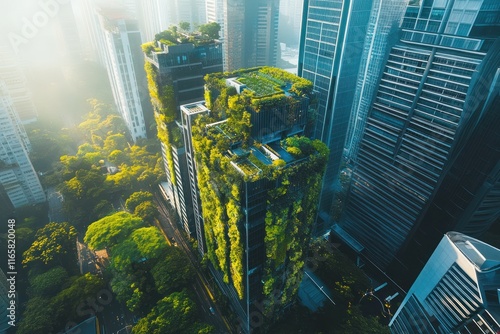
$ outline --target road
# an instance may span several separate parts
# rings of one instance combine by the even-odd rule
[[[95,312],[99,319],[101,328],[101,333],[106,334],[124,334],[129,333],[134,323],[134,315],[121,303],[117,300],[110,287],[107,287],[100,291],[100,295],[87,299],[86,311],[91,309]],[[78,260],[81,274],[90,273],[100,275],[101,267],[105,259],[99,259],[97,255],[84,244],[77,240]]]
[[[157,204],[160,215],[159,224],[162,231],[168,243],[174,242],[177,246],[185,252],[196,273],[196,278],[193,284],[193,290],[197,295],[200,302],[199,306],[202,311],[205,321],[215,326],[219,333],[229,333],[233,332],[228,320],[223,315],[214,301],[213,293],[208,283],[209,279],[200,267],[199,262],[196,256],[192,251],[187,241],[184,236],[179,230],[178,226],[173,224],[170,218],[169,212],[160,195],[155,194],[155,200]],[[215,315],[210,310],[211,306],[213,308]]]

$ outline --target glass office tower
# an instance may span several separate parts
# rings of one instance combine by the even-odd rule
[[[483,121],[499,111],[493,102],[498,91],[496,71],[500,65],[499,13],[500,3],[494,0],[425,0],[408,7],[402,25],[401,41],[391,49],[367,121],[361,143],[344,213],[340,224],[334,226],[334,233],[381,268],[385,268],[394,263],[401,275],[407,267],[424,264],[401,259],[419,228],[425,225],[430,226],[415,247],[433,247],[431,237],[457,227],[462,231],[481,224],[481,228],[471,228],[477,234],[489,226],[499,215],[498,210],[485,211],[483,216],[470,219],[464,218],[487,204],[485,194],[479,202],[475,196],[464,197],[460,206],[472,211],[449,211],[446,223],[429,216],[429,208],[434,205],[448,175],[455,169],[466,170],[466,177],[452,181],[457,187],[463,185],[465,190],[472,183],[484,187],[498,184],[498,173],[494,173],[498,155],[485,153],[477,157],[489,170],[478,174],[472,167],[463,165],[466,143],[475,142],[475,147],[492,146],[491,152],[497,152],[499,142],[487,142],[495,130],[487,127]],[[493,199],[498,199],[498,193],[492,191]],[[473,201],[484,204],[471,205]],[[477,131],[480,125],[484,131]],[[449,197],[454,194],[440,195]]]
[[[356,0],[338,0],[328,1],[306,0],[304,4],[302,30],[299,56],[298,75],[313,82],[317,100],[317,111],[313,133],[313,137],[321,140],[330,148],[330,154],[324,179],[320,203],[319,222],[329,222],[329,213],[336,188],[336,182],[344,150],[344,145],[348,129],[358,72],[360,65],[366,33],[372,5],[372,1]]]

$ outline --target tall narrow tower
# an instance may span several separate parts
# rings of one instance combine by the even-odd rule
[[[343,0],[323,1],[305,0],[304,5],[298,69],[298,75],[313,82],[317,98],[317,109],[313,137],[323,141],[330,148],[330,155],[324,179],[320,203],[319,223],[329,223],[330,219],[329,215],[334,193],[341,186],[336,182],[344,151],[344,147],[351,115],[352,104],[356,87],[356,81],[361,63],[368,24],[372,7],[372,1],[358,0]]]
[[[5,84],[0,81],[0,187],[0,191],[5,192],[10,200],[14,208],[16,208],[26,205],[40,203],[45,201],[45,195],[37,174],[32,165],[28,155],[30,148],[30,144],[27,136],[8,94]]]
[[[171,31],[162,33],[164,38],[143,44],[146,62],[145,66],[151,98],[153,105],[158,134],[160,140],[167,179],[164,189],[171,203],[175,209],[186,233],[197,237],[200,254],[204,254],[204,248],[201,215],[196,193],[196,179],[192,180],[193,172],[193,165],[187,164],[186,156],[191,154],[190,140],[185,140],[186,124],[190,120],[183,120],[184,113],[180,109],[180,105],[200,101],[204,95],[204,85],[203,76],[209,73],[222,71],[222,48],[220,43],[205,36],[182,34],[174,36]]]
[[[148,112],[152,113],[151,105],[145,89],[140,90],[139,85],[146,82],[143,67],[143,54],[141,48],[141,35],[138,29],[137,21],[129,18],[129,15],[121,8],[101,8],[99,12],[100,27],[104,43],[106,67],[111,85],[115,103],[119,112],[124,120],[134,141],[138,139],[147,137],[144,113]]]

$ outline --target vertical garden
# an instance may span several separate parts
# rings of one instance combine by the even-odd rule
[[[234,287],[240,299],[245,296],[246,270],[245,258],[246,224],[252,225],[246,198],[252,194],[245,193],[246,185],[263,180],[266,188],[258,190],[264,193],[260,204],[265,233],[261,243],[265,250],[265,261],[260,264],[262,288],[261,295],[265,301],[267,316],[273,317],[279,306],[288,304],[295,296],[302,277],[302,269],[315,218],[321,183],[329,151],[322,142],[302,136],[286,136],[286,128],[294,126],[290,116],[283,119],[284,126],[279,128],[280,136],[273,145],[279,152],[251,137],[253,123],[252,114],[270,112],[279,108],[296,112],[297,101],[308,99],[312,86],[308,81],[277,69],[267,68],[257,68],[230,73],[206,75],[206,102],[211,111],[209,115],[198,118],[192,132],[207,246],[207,256],[213,265],[223,273],[224,281]],[[235,88],[225,84],[226,77],[237,77],[238,83],[259,87],[260,92],[248,88],[238,95]]]

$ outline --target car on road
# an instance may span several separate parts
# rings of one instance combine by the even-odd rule
[[[215,311],[213,307],[210,307],[209,309],[212,315],[215,315]]]

